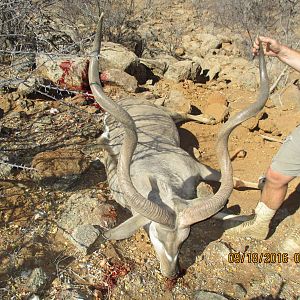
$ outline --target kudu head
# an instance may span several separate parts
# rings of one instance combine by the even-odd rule
[[[125,238],[134,233],[133,227],[140,227],[150,223],[149,228],[149,235],[160,263],[162,274],[167,277],[173,277],[177,275],[179,270],[178,263],[178,253],[183,242],[188,237],[191,225],[195,223],[206,219],[217,213],[225,204],[233,189],[233,179],[232,168],[228,150],[228,139],[230,134],[234,128],[244,121],[255,115],[258,111],[262,109],[269,95],[269,86],[264,57],[262,49],[261,48],[259,57],[260,75],[260,92],[257,101],[244,110],[228,120],[222,127],[218,136],[216,150],[222,176],[221,179],[221,185],[216,194],[210,194],[205,197],[198,197],[192,200],[184,200],[174,196],[170,188],[161,183],[157,182],[159,193],[160,201],[156,202],[148,199],[140,194],[133,185],[130,176],[130,167],[132,156],[137,145],[137,134],[135,124],[130,115],[119,105],[104,94],[99,78],[98,57],[100,49],[101,37],[101,31],[103,15],[101,15],[98,26],[89,65],[89,81],[91,89],[96,100],[102,108],[112,115],[124,128],[124,136],[118,159],[117,174],[119,187],[131,209],[136,213],[132,218],[126,221],[115,229],[109,230],[106,236],[111,239],[116,239]],[[128,232],[125,231],[128,226]]]

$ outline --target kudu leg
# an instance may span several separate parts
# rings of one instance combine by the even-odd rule
[[[224,220],[222,221],[229,220],[243,222],[249,220],[249,216],[244,216],[236,215],[226,212],[226,208],[224,209],[213,216],[212,217],[212,218],[217,219]],[[197,187],[197,197],[200,198],[204,199],[208,199],[213,196],[213,191],[211,186],[203,182],[201,182]],[[216,171],[212,169],[213,171],[218,172]]]
[[[144,226],[150,222],[150,220],[142,216],[137,214],[127,220],[116,227],[109,230],[104,233],[105,238],[109,239],[110,240],[120,240],[125,239],[130,237],[140,228]]]
[[[221,173],[218,171],[210,167],[200,163],[198,163],[199,172],[204,181],[211,181],[220,182],[221,177]],[[237,177],[233,177],[234,184],[234,188],[242,188],[240,187],[250,188],[259,189],[259,184],[254,182],[246,181],[243,180]]]
[[[211,125],[216,123],[216,119],[211,116],[203,114],[196,115],[192,115],[187,113],[182,113],[173,111],[165,107],[161,107],[164,111],[168,113],[175,123],[177,123],[185,121],[194,121],[205,124]]]

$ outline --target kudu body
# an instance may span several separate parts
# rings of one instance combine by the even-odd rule
[[[208,218],[217,213],[225,204],[233,189],[232,167],[228,152],[228,138],[232,130],[240,123],[256,114],[263,106],[268,97],[268,82],[263,54],[260,54],[260,65],[261,85],[260,94],[256,103],[235,116],[223,125],[217,141],[217,154],[221,170],[221,179],[218,172],[197,162],[186,152],[180,148],[178,131],[171,117],[163,110],[137,97],[133,97],[115,102],[104,94],[99,80],[98,57],[100,48],[102,15],[98,27],[91,56],[89,68],[89,82],[96,101],[109,113],[105,120],[105,131],[102,139],[106,153],[104,161],[107,173],[108,182],[113,196],[117,202],[131,210],[133,216],[117,227],[107,231],[104,235],[109,239],[123,239],[129,237],[142,226],[149,225],[149,235],[159,260],[162,274],[168,277],[172,277],[178,275],[178,254],[181,245],[188,236],[192,224]],[[221,180],[221,186],[216,194],[198,189],[197,195],[197,185],[206,180]]]

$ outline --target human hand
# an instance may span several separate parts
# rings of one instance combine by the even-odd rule
[[[283,45],[280,44],[277,40],[267,37],[260,36],[258,37],[257,37],[253,45],[253,47],[252,51],[254,55],[258,55],[259,53],[259,41],[261,41],[263,43],[264,47],[264,54],[268,56],[279,57],[280,55],[283,50]]]

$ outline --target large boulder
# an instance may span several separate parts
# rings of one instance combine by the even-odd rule
[[[103,42],[101,46],[100,59],[99,58],[100,69],[101,71],[109,69],[117,69],[125,71],[127,71],[130,69],[135,67],[139,62],[138,58],[134,53],[123,46],[122,45],[110,42]]]
[[[219,81],[224,81],[239,86],[244,87],[248,89],[256,89],[258,85],[259,81],[259,71],[256,65],[252,62],[246,60],[246,59],[238,57],[239,58],[231,58],[229,64],[222,67],[219,73],[218,78]]]
[[[220,48],[222,44],[222,40],[216,36],[206,33],[198,33],[193,36],[189,35],[184,35],[182,41],[182,45],[186,52],[187,56],[194,56],[205,57],[208,53],[212,52],[212,51]]]
[[[121,70],[117,69],[110,69],[102,72],[100,77],[103,82],[105,82],[122,87],[125,91],[131,92],[135,92],[138,86],[137,80],[132,76]]]
[[[222,42],[223,41],[216,36],[211,34],[206,33],[202,33],[196,35],[197,40],[201,42],[201,46],[199,50],[202,57],[205,57],[211,50],[215,50],[221,48]]]
[[[154,75],[156,75],[160,77],[162,77],[166,71],[168,67],[168,63],[167,61],[160,58],[154,59],[147,59],[141,58],[140,61],[140,63],[144,65],[152,71]]]
[[[69,149],[65,149],[61,148],[53,151],[42,152],[36,155],[33,159],[32,163],[32,167],[36,169],[40,178],[63,177],[82,174],[86,170],[89,165],[88,160],[84,157],[83,153],[77,150]]]
[[[175,63],[170,65],[167,71],[164,76],[167,79],[177,82],[183,81],[190,78],[191,72],[192,67],[193,63],[192,61],[179,61]]]
[[[201,66],[201,75],[203,78],[202,82],[200,81],[198,82],[203,83],[210,81],[217,78],[219,73],[221,70],[221,66],[224,62],[224,61],[220,59],[220,60],[215,57],[217,56],[212,56],[208,58],[204,59],[198,56],[194,56],[192,59],[195,63]]]
[[[174,63],[170,64],[168,69],[164,75],[164,78],[177,82],[180,82],[186,80],[191,80],[195,82],[202,82],[202,71],[201,66],[197,63],[190,60],[186,60],[184,61],[177,61]]]
[[[41,54],[36,57],[37,70],[36,74],[38,77],[51,82],[55,85],[67,89],[84,91],[89,90],[88,75],[88,69],[89,61],[87,57],[64,56],[50,57],[44,54]],[[133,92],[137,89],[137,82],[134,77],[130,76],[127,72],[134,74],[138,66],[138,60],[134,53],[130,52],[124,47],[118,44],[110,43],[101,49],[100,61],[99,59],[100,69],[103,74],[101,78],[113,84],[123,87],[126,91]],[[34,88],[34,83],[28,82],[19,86],[18,92],[23,94],[32,92],[32,85]]]
[[[37,76],[50,81],[54,84],[58,86],[73,90],[86,90],[88,85],[88,59],[85,57],[79,57],[67,55],[63,56],[54,57],[44,54],[39,54],[36,58],[37,71],[36,74]]]
[[[258,85],[259,81],[259,71],[257,65],[243,58],[239,57],[231,57],[224,55],[216,55],[208,54],[203,58],[195,56],[191,59],[197,63],[201,66],[202,74],[206,76],[208,81],[215,79],[220,82],[224,82],[227,84],[231,84],[249,89],[256,89]]]

